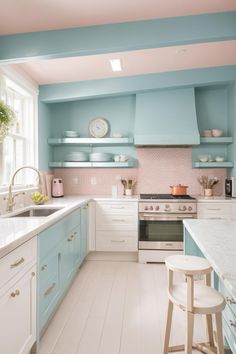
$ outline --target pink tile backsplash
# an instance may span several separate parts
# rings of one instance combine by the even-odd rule
[[[203,175],[212,176],[216,176],[220,179],[220,183],[214,187],[213,191],[215,195],[222,195],[224,180],[226,177],[226,169],[192,169],[192,148],[137,148],[138,167],[134,169],[88,169],[84,168],[78,169],[54,169],[55,176],[63,178],[65,195],[73,194],[84,195],[100,194],[101,195],[111,195],[111,186],[117,184],[119,196],[123,191],[123,187],[118,180],[119,177],[136,179],[137,183],[134,189],[134,194],[147,193],[170,193],[169,186],[178,184],[180,183],[189,186],[188,193],[194,195],[200,194],[200,187],[197,178]],[[96,184],[91,184],[91,178],[96,178]]]

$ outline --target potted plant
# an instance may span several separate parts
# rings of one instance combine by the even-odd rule
[[[16,119],[16,117],[15,113],[10,106],[7,105],[4,101],[0,100],[0,143],[6,137],[9,132],[11,126],[15,123]]]

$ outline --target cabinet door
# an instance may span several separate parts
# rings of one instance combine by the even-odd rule
[[[0,303],[0,338],[1,336],[0,345],[0,353],[9,354],[27,354],[36,340],[36,278],[35,276],[36,270],[35,266],[22,277],[18,279],[14,285],[7,289],[5,293],[1,292]]]
[[[87,241],[88,235],[87,219],[88,207],[87,205],[83,207],[82,206],[81,213],[81,253],[82,261],[83,261],[87,254],[87,248],[88,250]]]

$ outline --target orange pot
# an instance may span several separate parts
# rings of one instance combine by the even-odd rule
[[[175,186],[170,186],[171,190],[171,194],[174,195],[185,195],[187,194],[187,190],[188,186],[184,186],[180,184]]]

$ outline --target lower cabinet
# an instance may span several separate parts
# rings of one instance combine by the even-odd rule
[[[138,203],[134,201],[125,202],[123,201],[110,202],[108,201],[100,201],[96,203],[96,251],[129,252],[133,252],[138,250]]]
[[[87,205],[80,208],[68,215],[58,222],[44,231],[38,236],[39,252],[39,269],[38,292],[38,337],[40,336],[46,327],[49,320],[54,313],[59,302],[62,298],[82,262],[87,254]]]
[[[225,219],[236,219],[236,203],[231,201],[227,202],[218,201],[216,202],[198,202],[198,218],[205,219],[212,219],[216,220]]]
[[[31,241],[25,243],[22,249],[28,247],[32,254],[34,254],[34,260],[27,264],[27,260],[23,257],[19,258],[17,257],[18,262],[9,265],[9,269],[16,271],[17,267],[21,268],[23,265],[23,269],[18,271],[16,275],[10,279],[4,287],[0,288],[0,353],[7,354],[28,354],[36,339],[36,257],[36,242]],[[11,252],[12,256],[15,252],[20,254],[21,245],[16,250]],[[7,266],[3,257],[0,261],[0,269],[2,261],[4,267]],[[20,260],[22,261],[20,265]]]

